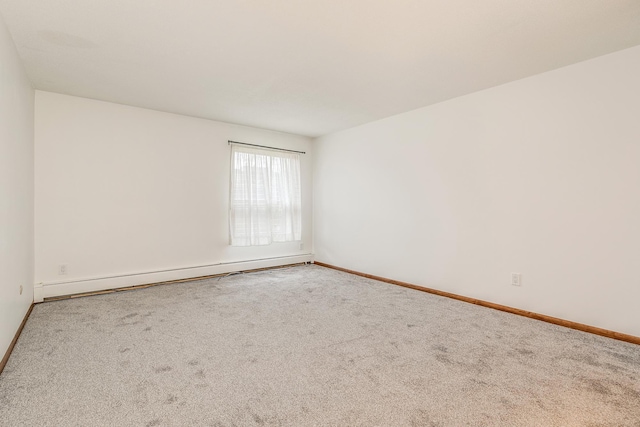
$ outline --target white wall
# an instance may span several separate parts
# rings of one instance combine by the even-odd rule
[[[52,93],[36,91],[35,155],[36,235],[35,279],[44,284],[44,296],[81,292],[261,266],[257,264],[239,264],[221,269],[214,264],[311,253],[312,246],[311,200],[311,142],[309,138]],[[297,242],[274,244],[269,246],[241,248],[228,246],[228,201],[230,150],[227,140],[231,140],[305,151],[301,165],[303,192],[303,250]],[[187,268],[177,272],[135,275],[177,268]],[[68,275],[58,275],[60,264],[68,265]],[[213,266],[199,269],[188,267]],[[132,275],[124,278],[111,276]]]
[[[382,276],[630,334],[640,336],[640,70],[640,46],[319,138],[314,144],[314,204],[316,260],[367,273]],[[510,272],[522,273],[523,287],[510,286]]]
[[[0,264],[0,359],[4,355],[33,300],[33,126],[34,92],[23,68],[10,35],[0,16]],[[23,286],[23,292],[20,296],[19,286]]]

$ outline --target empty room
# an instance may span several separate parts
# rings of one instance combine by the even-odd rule
[[[0,0],[0,426],[211,426],[640,427],[640,0],[401,0],[395,1],[121,0]]]

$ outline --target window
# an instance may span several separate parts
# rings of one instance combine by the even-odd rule
[[[232,144],[231,149],[230,224],[230,242],[232,246],[243,246],[266,245],[276,242],[284,242],[301,240],[301,209],[300,154],[241,146]]]

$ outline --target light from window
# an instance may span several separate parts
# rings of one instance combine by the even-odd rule
[[[300,158],[298,153],[283,152],[240,146],[231,144],[230,224],[230,241],[232,246],[243,246],[266,245],[276,242],[284,242],[301,240],[301,197],[300,174]]]

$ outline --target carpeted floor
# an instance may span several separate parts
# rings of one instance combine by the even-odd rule
[[[8,426],[472,426],[640,426],[640,347],[316,266],[302,266],[36,305],[0,380],[0,425]]]

